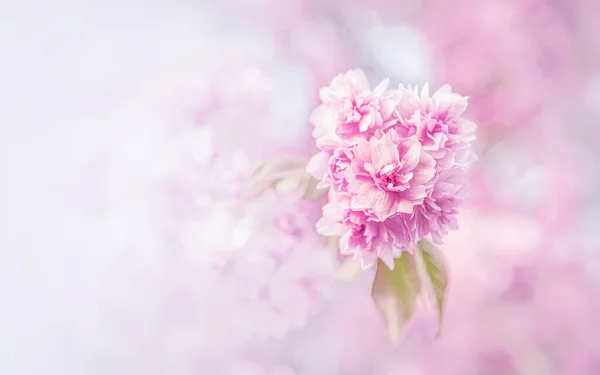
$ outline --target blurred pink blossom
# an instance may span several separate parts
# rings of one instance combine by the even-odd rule
[[[238,202],[234,209],[235,215],[239,217],[240,212],[247,211],[240,222],[249,227],[243,229],[245,234],[238,244],[232,244],[227,248],[223,249],[215,266],[224,289],[238,300],[230,313],[232,321],[245,336],[262,338],[276,337],[281,338],[288,330],[302,327],[325,299],[328,293],[328,287],[334,268],[332,253],[325,246],[324,242],[313,229],[317,217],[310,213],[319,211],[303,209],[299,194],[281,195],[273,191],[253,202],[249,203]],[[225,230],[219,235],[235,239],[235,231]],[[312,201],[310,205],[318,209],[319,203]]]
[[[562,11],[552,8],[548,2],[539,0],[517,1],[486,0],[482,1],[445,1],[429,0],[423,2],[417,23],[432,43],[440,81],[447,82],[471,98],[470,112],[483,129],[493,127],[500,131],[505,127],[521,127],[530,125],[552,100],[564,100],[563,96],[558,97],[548,96],[559,86],[562,92],[571,92],[581,80],[573,60],[572,39],[573,32],[560,19]]]

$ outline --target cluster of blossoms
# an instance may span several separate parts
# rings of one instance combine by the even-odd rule
[[[441,243],[448,230],[457,228],[456,217],[465,192],[466,169],[475,158],[470,145],[475,137],[476,124],[462,117],[467,105],[467,98],[452,92],[450,86],[443,86],[431,96],[427,84],[421,89],[401,85],[396,89],[388,89],[389,80],[385,80],[372,90],[365,75],[361,70],[351,70],[335,77],[329,86],[320,90],[321,103],[311,115],[317,146],[320,150],[309,162],[306,170],[319,181],[318,187],[329,188],[329,202],[323,209],[323,216],[316,227],[321,235],[340,237],[340,251],[361,260],[363,268],[369,267],[379,258],[391,269],[402,251],[411,251],[420,239],[430,235],[435,243]]]

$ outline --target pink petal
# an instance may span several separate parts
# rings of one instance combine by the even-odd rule
[[[414,207],[411,201],[406,200],[398,199],[396,203],[395,204],[395,213],[405,213],[409,214],[413,212],[414,208]]]
[[[374,119],[373,110],[371,109],[368,114],[363,115],[359,123],[359,128],[360,132],[364,132],[368,130],[370,126],[370,125],[374,123]]]
[[[398,164],[399,160],[398,148],[394,142],[388,137],[384,136],[376,145],[372,150],[372,156],[373,164],[376,170],[381,170],[385,166],[391,164]]]
[[[415,169],[413,179],[411,182],[414,185],[422,185],[429,181],[434,177],[435,173],[435,169],[431,168],[421,168],[419,169]]]
[[[315,126],[313,133],[313,137],[319,139],[317,138],[332,137],[335,133],[335,113],[325,106],[324,105],[320,105],[312,112],[309,118],[309,122]]]
[[[403,170],[412,171],[419,163],[421,156],[421,148],[418,142],[412,142],[406,145],[408,148],[402,160],[403,166]]]
[[[416,201],[424,199],[427,195],[425,186],[419,185],[421,186],[414,186],[407,190],[403,192],[404,196],[411,200],[412,201]]]
[[[342,235],[344,232],[344,226],[340,223],[325,217],[323,217],[317,222],[316,226],[317,232],[322,235],[327,236],[334,237]]]
[[[380,82],[373,91],[374,94],[380,96],[378,95],[382,95],[387,89],[389,85],[389,78],[386,78]]]
[[[321,151],[312,157],[308,163],[306,167],[306,171],[312,176],[319,181],[323,179],[327,174],[327,169],[328,165],[329,157],[328,153]]]
[[[368,80],[366,76],[363,71],[359,69],[356,69],[349,72],[350,81],[353,83],[356,88],[362,91],[366,91],[370,89],[370,85]]]
[[[394,258],[392,252],[390,251],[386,251],[379,255],[379,257],[384,264],[391,270],[393,270],[395,266],[394,262]]]

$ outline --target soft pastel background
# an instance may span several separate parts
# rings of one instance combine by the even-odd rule
[[[47,1],[7,0],[0,4],[0,373],[8,375],[50,374],[289,375],[594,375],[600,373],[600,5],[597,0],[399,0]],[[273,155],[288,154],[302,159],[314,152],[307,117],[317,102],[317,91],[337,73],[353,67],[363,68],[374,82],[388,75],[394,83],[448,83],[471,100],[468,115],[480,125],[476,147],[480,159],[471,172],[471,199],[459,218],[461,229],[449,236],[443,249],[452,275],[442,336],[435,338],[435,316],[424,309],[398,349],[388,345],[383,324],[369,297],[372,270],[352,279],[340,277],[337,260],[313,230],[321,202],[301,202],[299,194],[286,186],[250,201],[244,195],[244,182],[255,166]]]

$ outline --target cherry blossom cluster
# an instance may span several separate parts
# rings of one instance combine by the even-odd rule
[[[427,83],[421,88],[401,85],[391,90],[387,78],[371,90],[367,77],[361,70],[351,70],[335,77],[329,86],[321,89],[319,93],[321,103],[313,112],[310,119],[314,127],[313,135],[320,151],[310,160],[306,170],[319,181],[318,188],[328,188],[329,202],[323,207],[323,216],[316,226],[320,234],[339,238],[340,251],[358,258],[365,269],[379,259],[392,269],[402,251],[412,251],[419,240],[427,236],[437,243],[441,243],[448,230],[457,228],[456,216],[466,193],[466,171],[475,157],[470,145],[475,137],[476,124],[462,117],[467,105],[467,97],[454,93],[447,84],[431,95]]]

